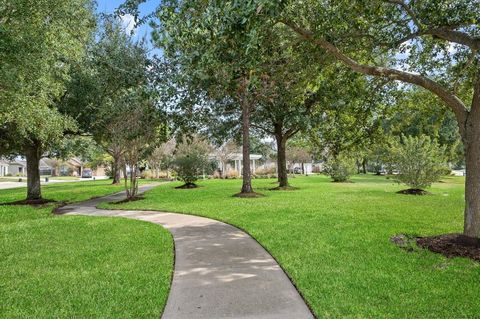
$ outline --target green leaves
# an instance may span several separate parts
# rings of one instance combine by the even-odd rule
[[[65,91],[65,86],[69,79],[70,68],[83,57],[86,43],[90,37],[94,26],[92,1],[86,0],[73,0],[68,2],[57,0],[42,0],[38,1],[14,0],[4,5],[0,5],[0,34],[0,61],[0,126],[2,147],[0,154],[13,153],[22,153],[23,144],[38,141],[44,150],[50,147],[62,137],[64,131],[73,131],[76,127],[72,118],[58,113],[57,106]]]
[[[438,181],[441,176],[450,170],[446,166],[444,153],[445,149],[439,146],[437,142],[424,135],[418,137],[406,136],[402,135],[401,139],[398,139],[389,149],[389,160],[392,167],[399,172],[395,178],[400,182],[405,184],[414,189],[422,189],[431,186],[432,183]]]

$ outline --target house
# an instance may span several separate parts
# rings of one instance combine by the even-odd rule
[[[27,169],[26,166],[26,161],[22,159],[16,159],[14,160],[9,162],[9,166],[8,171],[11,176],[26,176]]]
[[[8,176],[6,175],[9,174],[9,162],[5,160],[1,159],[0,160],[0,177]]]
[[[218,165],[217,166],[219,171],[227,174],[231,172],[236,172],[241,177],[243,166],[243,153],[232,153],[227,156],[226,163],[222,163],[220,159],[216,155],[212,154],[210,158],[217,160]],[[250,164],[251,172],[254,173],[257,167],[257,163],[262,157],[262,155],[256,154],[250,154]]]
[[[106,168],[103,166],[99,166],[95,169],[90,169],[85,167],[85,163],[77,158],[72,158],[65,160],[61,160],[53,158],[45,158],[40,161],[40,175],[65,176],[70,176],[81,177],[86,168],[92,172],[91,176],[102,176],[102,177],[106,175]]]
[[[40,175],[46,175],[51,176],[54,171],[54,167],[52,163],[52,162],[47,159],[41,159],[39,163],[39,167]]]
[[[324,169],[324,163],[322,162],[318,162],[316,163],[313,161],[309,162],[301,163],[289,163],[289,171],[292,173],[300,173],[308,175],[308,174],[312,174],[322,172]]]

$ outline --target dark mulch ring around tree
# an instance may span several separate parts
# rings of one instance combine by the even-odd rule
[[[402,234],[394,236],[389,240],[400,247],[409,251],[414,251],[415,247],[420,247],[436,253],[440,253],[448,258],[461,257],[469,258],[476,261],[480,261],[480,239],[469,237],[462,234],[448,234],[424,237],[417,237],[415,236]]]
[[[412,188],[403,190],[397,192],[397,194],[414,195],[426,195],[430,194],[430,193],[424,190],[415,188]]]
[[[462,234],[446,234],[444,235],[426,237],[420,237],[416,240],[418,245],[423,248],[426,248],[433,252],[440,253],[449,258],[458,257],[466,257],[480,262],[480,239],[466,236]]]
[[[180,186],[174,187],[177,189],[192,189],[200,187],[194,183],[186,183]]]
[[[48,199],[31,199],[29,200],[25,199],[27,200],[22,200],[11,202],[5,203],[1,203],[0,206],[23,205],[28,205],[32,206],[37,207],[52,203],[57,203],[57,201]]]
[[[241,193],[234,194],[233,197],[246,198],[255,198],[264,197],[265,195],[259,193],[253,192],[244,193],[240,192]]]

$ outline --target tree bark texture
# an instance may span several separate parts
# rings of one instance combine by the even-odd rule
[[[277,149],[277,157],[278,177],[279,187],[288,187],[289,185],[288,180],[288,176],[286,158],[286,143],[287,139],[286,138],[283,134],[279,133],[277,133],[275,137],[276,137]]]
[[[39,162],[41,158],[42,151],[39,143],[34,142],[25,146],[25,153],[27,164],[27,200],[36,200],[42,198],[41,193],[40,175],[39,166]]]
[[[250,125],[250,106],[245,96],[243,96],[242,107],[242,154],[243,160],[242,181],[243,179],[241,193],[252,193],[253,191],[251,181],[250,158],[250,131],[249,133]]]

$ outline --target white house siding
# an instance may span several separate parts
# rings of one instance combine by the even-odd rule
[[[26,168],[25,166],[18,163],[10,163],[9,165],[8,172],[13,176],[18,176],[16,175],[23,176],[26,174]]]
[[[0,177],[6,176],[9,172],[9,165],[4,163],[0,163]]]

